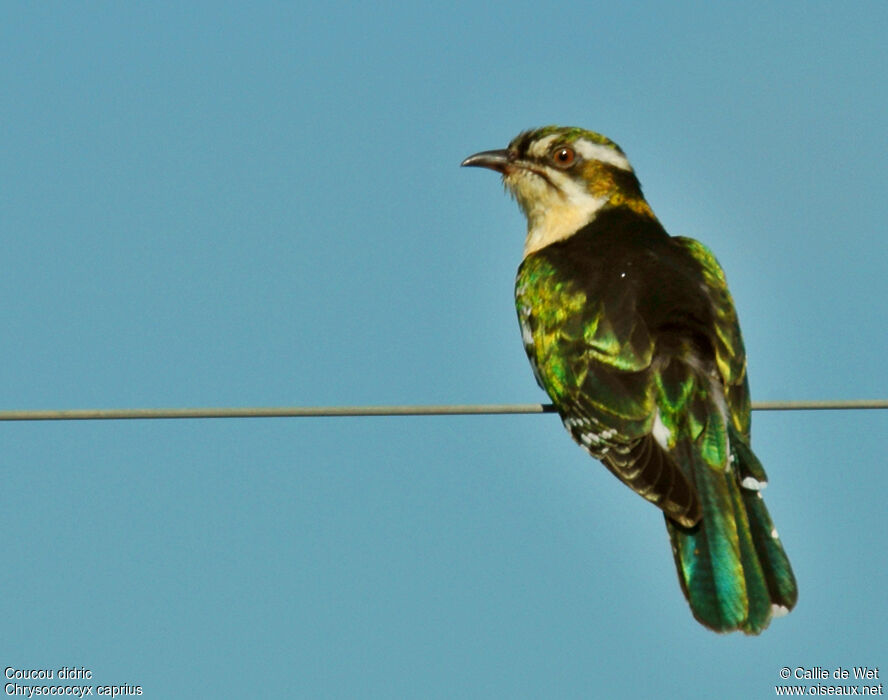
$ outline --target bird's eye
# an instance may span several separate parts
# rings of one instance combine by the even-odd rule
[[[558,146],[552,152],[551,159],[556,166],[562,168],[568,168],[576,161],[576,154],[574,150],[567,146]]]

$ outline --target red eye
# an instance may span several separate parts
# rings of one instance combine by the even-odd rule
[[[551,157],[555,165],[561,168],[566,168],[571,166],[576,160],[576,153],[572,148],[565,146],[560,146],[553,149]]]

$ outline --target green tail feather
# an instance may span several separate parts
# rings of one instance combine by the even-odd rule
[[[790,564],[766,508],[760,492],[750,492],[741,488],[741,494],[748,516],[751,529],[751,534],[759,561],[768,564],[763,567],[771,603],[780,609],[771,612],[777,615],[786,614],[795,606],[798,596],[797,584]]]
[[[786,613],[795,605],[797,594],[795,578],[759,492],[739,485],[744,474],[765,475],[759,463],[742,463],[752,452],[732,429],[730,441],[743,447],[732,450],[736,469],[718,470],[707,464],[694,449],[686,448],[681,456],[693,469],[696,488],[701,501],[702,518],[696,526],[688,528],[666,519],[682,589],[697,621],[716,631],[725,632],[740,629],[749,634],[758,634],[767,627],[773,616]]]

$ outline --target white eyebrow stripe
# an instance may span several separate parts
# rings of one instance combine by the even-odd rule
[[[532,144],[529,150],[529,155],[540,157],[547,155],[550,147],[557,139],[561,138],[561,135],[556,133],[545,137]]]
[[[623,170],[632,172],[633,170],[627,158],[614,148],[606,145],[592,143],[582,139],[577,139],[572,145],[581,156],[588,160],[594,160],[612,165]]]

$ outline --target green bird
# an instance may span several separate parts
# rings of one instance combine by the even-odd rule
[[[506,149],[481,152],[466,158],[461,165],[498,170],[527,218],[527,236],[516,282],[516,305],[525,347],[539,385],[547,392],[571,437],[629,487],[663,511],[681,586],[696,620],[714,631],[759,634],[774,617],[789,613],[797,601],[797,588],[792,569],[761,496],[768,477],[750,447],[750,403],[745,352],[735,308],[720,264],[704,245],[690,238],[669,236],[644,199],[639,181],[620,146],[600,134],[578,128],[549,126],[520,133]]]

